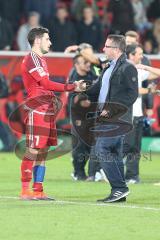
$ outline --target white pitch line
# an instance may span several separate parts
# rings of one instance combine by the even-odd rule
[[[124,203],[117,203],[113,204],[109,203],[108,204],[104,203],[95,203],[87,202],[65,201],[57,200],[55,201],[26,201],[35,205],[36,204],[60,204],[64,205],[66,204],[75,205],[90,206],[107,207],[125,208],[128,209],[140,209],[145,210],[156,211],[160,212],[160,208],[157,208],[148,206],[144,207],[136,205],[132,205]],[[5,196],[0,196],[0,199],[9,199],[20,200],[19,197]],[[25,202],[24,200],[23,202]]]

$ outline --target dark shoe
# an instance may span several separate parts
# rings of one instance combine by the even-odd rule
[[[77,176],[77,181],[86,181],[87,177],[88,176]]]
[[[116,201],[119,202],[126,202],[126,197],[124,197],[118,200]]]
[[[109,203],[120,202],[126,201],[126,196],[128,196],[129,192],[129,190],[128,190],[124,192],[120,191],[116,191],[112,193],[107,197],[103,199],[97,200],[97,202],[105,203]]]

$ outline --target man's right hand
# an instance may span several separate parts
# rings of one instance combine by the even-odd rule
[[[81,81],[76,81],[74,82],[76,86],[74,91],[77,92],[82,92],[86,90],[86,82],[83,81],[85,80],[79,80]]]

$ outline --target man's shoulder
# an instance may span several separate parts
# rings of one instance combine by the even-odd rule
[[[28,33],[29,27],[29,25],[25,23],[26,24],[22,24],[19,29],[18,32],[23,32],[24,34],[24,32]]]
[[[125,69],[136,69],[136,67],[126,59],[122,64],[122,65],[124,68]]]
[[[142,64],[149,66],[151,65],[150,61],[147,56],[143,55],[142,62]]]
[[[76,69],[74,67],[70,70],[69,77],[68,75],[69,82],[73,82],[77,80],[78,75]]]

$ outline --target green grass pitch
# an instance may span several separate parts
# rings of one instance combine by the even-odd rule
[[[105,196],[110,190],[109,186],[103,182],[90,183],[82,182],[74,182],[70,177],[72,169],[70,153],[56,159],[47,162],[47,168],[45,185],[45,189],[48,194],[55,197],[57,201],[53,202],[39,201],[22,201],[17,198],[20,191],[20,171],[20,162],[13,153],[0,153],[0,239],[5,240],[88,240],[160,240],[160,187],[154,186],[154,182],[160,181],[160,155],[152,154],[152,158],[143,156],[141,162],[141,175],[142,183],[137,185],[130,185],[131,194],[129,195],[127,203],[107,204],[101,205],[96,204],[96,200]]]

